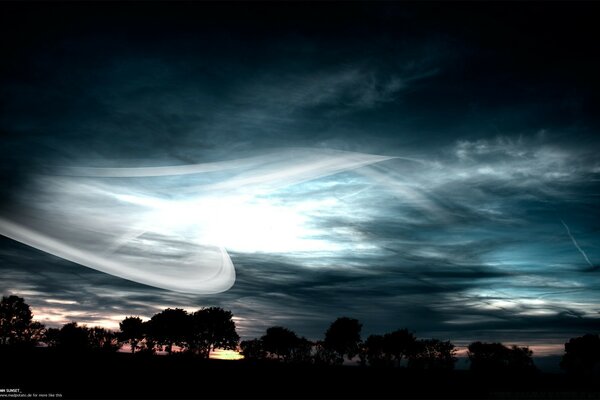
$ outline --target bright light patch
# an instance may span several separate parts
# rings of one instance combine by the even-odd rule
[[[211,352],[209,357],[212,359],[223,360],[240,360],[244,358],[244,356],[237,351],[233,350],[216,349],[212,351]]]
[[[117,196],[120,200],[148,207],[142,231],[166,231],[174,235],[191,233],[199,245],[214,245],[223,247],[230,251],[249,253],[260,252],[280,253],[287,252],[322,251],[334,251],[342,249],[340,245],[323,239],[316,239],[321,233],[315,229],[309,227],[310,219],[309,215],[317,213],[323,208],[323,203],[330,207],[336,200],[320,201],[308,201],[286,206],[275,200],[240,195],[227,197],[212,197],[204,196],[194,200],[180,201],[170,201],[131,196]]]

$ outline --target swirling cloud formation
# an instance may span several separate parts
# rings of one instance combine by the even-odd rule
[[[287,208],[267,201],[269,194],[282,188],[388,160],[392,157],[328,150],[302,149],[287,149],[259,156],[227,161],[181,166],[134,168],[94,168],[72,167],[59,169],[52,174],[37,177],[21,203],[25,205],[0,218],[0,234],[59,257],[112,275],[164,289],[195,294],[209,294],[227,291],[235,281],[234,265],[227,251],[228,247],[247,252],[305,250],[318,249],[325,245],[318,240],[312,239],[300,216]]]

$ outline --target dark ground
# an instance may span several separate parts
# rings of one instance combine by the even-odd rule
[[[7,390],[2,394],[2,389],[19,389],[21,398],[52,398],[52,394],[60,394],[64,398],[196,398],[200,399],[275,398],[314,399],[337,398],[511,398],[544,399],[573,398],[600,399],[600,380],[569,377],[565,374],[505,375],[490,374],[485,376],[473,374],[469,371],[454,371],[446,373],[421,373],[400,369],[381,369],[346,366],[340,367],[325,367],[284,365],[274,362],[255,363],[244,361],[227,361],[203,360],[181,356],[134,356],[124,353],[63,355],[49,349],[39,348],[32,351],[0,354],[1,371],[0,386],[0,397],[8,396]]]

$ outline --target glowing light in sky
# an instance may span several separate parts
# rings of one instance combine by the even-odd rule
[[[19,209],[7,216],[0,216],[0,234],[60,257],[103,272],[160,288],[199,294],[217,293],[229,289],[235,281],[235,270],[227,250],[242,252],[304,252],[341,250],[340,245],[322,238],[320,232],[310,225],[310,216],[336,204],[332,198],[291,203],[285,202],[285,195],[271,196],[284,188],[391,159],[392,157],[329,150],[289,149],[257,157],[215,163],[169,167],[135,168],[64,168],[53,175],[41,176],[23,197]]]
[[[313,202],[309,205],[305,204],[283,206],[268,198],[252,198],[248,196],[236,195],[226,196],[205,197],[192,201],[151,201],[131,196],[116,196],[121,200],[149,207],[149,211],[144,222],[147,230],[163,230],[194,229],[196,233],[195,240],[200,244],[213,243],[234,252],[267,252],[271,253],[282,252],[336,250],[340,248],[338,244],[309,238],[319,233],[314,229],[309,228],[306,212],[317,211],[319,206],[332,205],[331,202]]]

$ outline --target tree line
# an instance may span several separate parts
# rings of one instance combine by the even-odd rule
[[[322,340],[312,341],[284,327],[278,326],[268,328],[262,337],[241,341],[231,312],[218,307],[203,308],[191,313],[179,308],[168,308],[156,314],[146,321],[134,316],[127,317],[120,322],[120,330],[116,332],[99,327],[88,327],[74,322],[68,323],[59,328],[48,328],[34,319],[30,308],[21,297],[12,295],[3,297],[0,303],[0,347],[13,349],[40,346],[47,346],[62,352],[115,352],[127,345],[131,353],[154,354],[158,351],[183,353],[207,359],[213,349],[238,350],[249,363],[266,361],[321,365],[340,365],[346,362],[379,368],[401,367],[422,370],[452,370],[457,360],[455,346],[451,342],[434,339],[420,339],[406,328],[379,335],[373,334],[362,340],[361,335],[362,325],[357,319],[345,317],[338,318],[330,324]],[[486,343],[477,341],[469,344],[467,354],[472,371],[534,372],[533,353],[528,347],[506,346],[501,343]],[[570,339],[565,345],[565,352],[560,366],[569,372],[591,374],[600,367],[600,335],[588,334]]]
[[[177,308],[173,309],[169,308],[157,313],[147,322],[138,317],[127,317],[120,322],[120,331],[115,332],[98,327],[89,328],[78,324],[74,322],[66,324],[61,329],[53,328],[46,329],[41,336],[40,341],[48,346],[65,351],[98,350],[107,351],[116,351],[127,345],[132,353],[141,352],[153,354],[159,351],[164,351],[169,354],[173,353],[175,348],[180,352],[185,352],[199,356],[203,358],[208,358],[211,351],[216,348],[235,350],[238,346],[239,340],[232,313],[217,307],[210,307],[201,309],[193,313]]]

